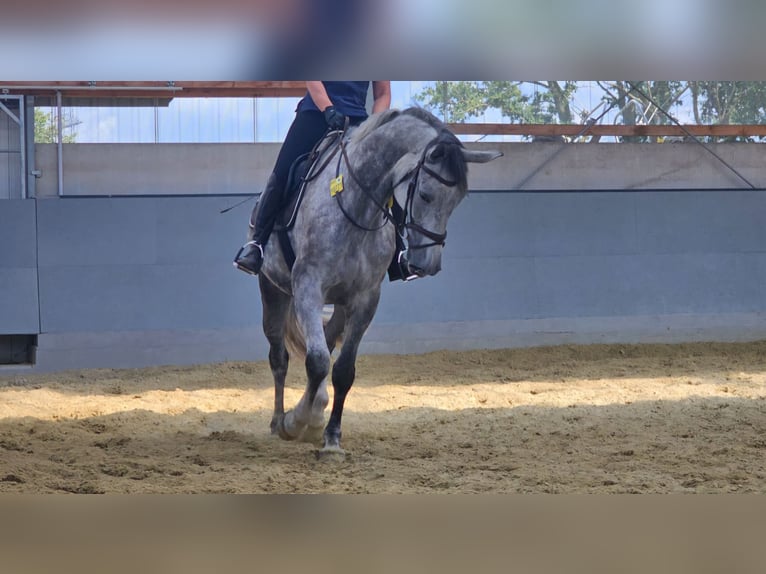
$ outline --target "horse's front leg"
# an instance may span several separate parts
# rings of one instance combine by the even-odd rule
[[[325,336],[322,319],[323,295],[318,285],[314,284],[299,285],[294,286],[294,301],[295,317],[306,341],[306,357],[305,361],[307,380],[305,392],[294,409],[285,414],[279,431],[282,438],[291,439],[302,437],[306,440],[313,441],[316,429],[321,429],[324,422],[324,411],[329,401],[329,397],[326,386],[326,380],[330,365],[330,353]],[[303,435],[308,426],[309,432]]]
[[[270,345],[269,354],[269,362],[274,380],[274,410],[270,425],[272,434],[277,434],[278,424],[284,415],[284,388],[288,366],[289,356],[284,344],[285,328],[291,298],[278,289],[263,275],[259,275],[259,282],[263,311],[263,331]]]
[[[342,414],[346,397],[355,379],[355,363],[360,342],[374,316],[378,305],[380,294],[380,286],[375,288],[361,293],[356,296],[352,303],[346,306],[346,321],[343,345],[339,355],[333,367],[332,378],[334,393],[333,405],[330,418],[324,432],[324,443],[319,455],[335,454],[346,454],[340,446],[341,434],[341,424]]]

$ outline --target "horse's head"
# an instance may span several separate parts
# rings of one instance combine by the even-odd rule
[[[469,150],[463,147],[460,141],[443,127],[436,137],[429,142],[419,154],[413,154],[399,162],[399,171],[404,173],[399,176],[395,191],[396,200],[405,210],[405,228],[407,236],[407,256],[410,272],[421,277],[438,273],[441,268],[441,256],[447,233],[447,222],[454,209],[467,193],[467,163],[485,163],[502,156],[502,152]]]

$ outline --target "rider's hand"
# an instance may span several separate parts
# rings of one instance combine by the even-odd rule
[[[342,130],[345,128],[346,116],[340,112],[337,111],[334,106],[330,105],[323,111],[326,122],[331,129],[336,130]]]

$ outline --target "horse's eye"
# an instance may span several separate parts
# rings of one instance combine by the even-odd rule
[[[429,159],[434,162],[439,161],[444,157],[445,153],[444,146],[438,145],[430,152]]]
[[[430,194],[423,192],[425,191],[420,191],[419,194],[420,198],[427,204],[432,202],[434,197]]]

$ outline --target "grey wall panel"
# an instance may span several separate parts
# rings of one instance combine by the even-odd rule
[[[572,344],[617,343],[673,343],[699,341],[750,341],[763,339],[766,332],[766,313],[724,314],[717,313],[712,315],[686,314],[629,316],[552,318],[540,319],[419,323],[405,326],[372,324],[360,346],[360,353],[420,353],[438,350],[462,350]]]
[[[187,330],[175,329],[148,331],[109,331],[65,333],[46,333],[39,336],[36,369],[40,371],[52,371],[87,367],[94,368],[132,368],[156,365],[193,364],[227,361],[259,360],[268,355],[268,347],[260,329],[255,327],[242,329],[205,329]]]
[[[21,268],[35,268],[37,263],[36,225],[35,204],[34,200],[3,200],[0,204],[0,268],[6,267]]]
[[[260,318],[257,281],[232,269],[231,261],[245,234],[247,215],[241,211],[223,216],[218,211],[234,202],[231,198],[144,198],[40,200],[40,304],[43,311],[42,330],[47,333],[135,330],[229,328],[251,325]]]
[[[449,222],[447,255],[459,257],[487,257],[607,254],[635,253],[638,249],[637,238],[636,194],[623,192],[585,193],[543,193],[514,192],[510,193],[471,193],[458,207]]]
[[[5,200],[0,201],[0,334],[35,334],[39,332],[39,319],[37,273],[37,255],[35,205],[33,200]]]
[[[506,162],[472,167],[471,186],[495,191],[471,194],[452,217],[440,275],[410,283],[385,283],[379,309],[362,352],[416,352],[430,349],[581,342],[766,338],[766,274],[766,191],[592,191],[609,185],[689,188],[733,183],[708,157],[699,146],[571,146],[530,181],[543,188],[593,186],[585,191],[539,193],[510,189],[558,147],[519,144],[507,149]],[[186,171],[182,150],[156,150],[181,162],[173,171],[159,175],[157,191],[178,192],[189,186],[189,196],[39,199],[39,275],[43,333],[39,341],[40,368],[183,363],[230,359],[264,359],[268,350],[260,330],[261,311],[256,279],[232,270],[231,259],[244,240],[252,201],[223,215],[219,213],[243,197],[194,195],[210,187],[211,173],[195,183],[195,170]],[[37,306],[36,275],[18,274],[19,269],[36,272],[33,202],[0,204],[0,245],[19,245],[0,254],[0,269],[12,269],[14,285],[25,284],[25,307]],[[763,146],[718,146],[717,151],[756,181],[762,174],[766,151]],[[214,152],[221,164],[204,170],[230,169],[256,148],[246,146],[227,159],[222,148]],[[103,185],[107,172],[86,176],[92,186]],[[27,328],[39,318],[23,314]],[[235,177],[244,182],[250,174],[247,168]],[[149,182],[152,174],[135,174]]]
[[[673,192],[652,192],[637,194],[635,198],[637,225],[641,250],[649,253],[766,252],[766,228],[764,224],[766,213],[766,193],[761,191],[724,191],[695,193]]]
[[[692,254],[655,256],[645,256],[644,274],[649,278],[654,278],[650,287],[657,300],[657,313],[692,313],[697,314],[759,312],[766,310],[766,293],[762,288],[766,281],[766,254],[749,254],[707,253],[703,254]]]
[[[174,265],[76,266],[40,268],[40,298],[43,332],[141,330],[206,328],[211,326],[226,327],[249,326],[259,315],[257,293],[254,281],[244,282],[233,276],[234,270],[225,262],[215,266]]]
[[[156,234],[158,263],[208,263],[231,262],[239,246],[245,242],[250,214],[256,202],[251,200],[224,214],[220,212],[242,201],[242,197],[200,197],[193,200],[179,203],[178,198],[161,198],[156,200],[157,222]]]
[[[760,192],[626,193],[476,193],[467,199],[454,215],[440,275],[406,284],[386,282],[367,348],[373,352],[438,348],[440,341],[451,348],[483,344],[616,340],[630,335],[653,341],[649,324],[674,324],[668,317],[750,317],[765,314],[766,253],[759,251],[762,227],[757,216],[762,201]],[[40,299],[43,333],[56,339],[41,339],[40,357],[63,359],[62,341],[70,334],[80,334],[89,349],[103,332],[104,344],[98,362],[146,363],[163,358],[191,362],[223,357],[264,358],[266,349],[259,329],[261,312],[256,280],[230,268],[231,257],[243,240],[251,203],[223,215],[218,212],[238,200],[230,197],[163,197],[40,200]],[[684,324],[662,336],[697,336],[692,324]],[[704,323],[731,338],[737,330],[708,318]],[[597,326],[607,321],[611,332],[599,335]],[[248,332],[255,340],[241,341],[236,334]],[[747,332],[753,334],[765,322],[755,322]],[[167,353],[149,349],[160,341]],[[120,334],[132,334],[126,348]],[[219,346],[226,337],[237,343]],[[389,329],[400,333],[399,337],[385,335]]]
[[[582,194],[560,193],[532,194],[528,199],[529,205],[528,213],[534,224],[535,242],[533,254],[540,256],[568,256],[626,254],[635,253],[637,249],[635,201],[635,194],[622,192],[613,193],[586,193]]]
[[[534,251],[537,224],[536,218],[531,215],[529,205],[530,195],[526,193],[517,194],[499,193],[470,193],[457,207],[448,224],[444,257],[458,258],[528,256]]]
[[[575,256],[538,258],[535,262],[536,285],[540,307],[540,317],[613,316],[651,314],[657,312],[657,303],[649,286],[663,279],[647,274],[642,264],[642,257],[614,255],[610,256]]]
[[[0,334],[35,334],[39,332],[39,321],[37,287],[37,271],[33,268],[0,268]]]
[[[67,198],[63,200],[43,200],[39,201],[40,235],[40,266],[182,263],[218,262],[232,259],[238,245],[245,241],[249,216],[255,202],[249,202],[225,214],[219,212],[242,200],[242,197],[217,197],[183,198]]]
[[[157,214],[154,202],[133,198],[127,198],[120,201],[106,199],[100,200],[75,199],[59,200],[39,200],[38,214],[40,233],[40,267],[78,265],[127,265],[152,264],[156,262],[156,242]]]
[[[483,320],[538,317],[540,312],[535,277],[533,258],[498,258],[452,259],[445,257],[442,270],[437,276],[406,283],[398,282],[385,284],[376,321],[384,324],[393,323],[413,324],[423,322],[456,321],[472,319]]]
[[[546,317],[647,315],[698,313],[702,314],[752,312],[766,310],[766,299],[761,288],[766,278],[763,271],[766,256],[758,254],[682,254],[684,255],[541,258],[536,263],[541,312]]]

